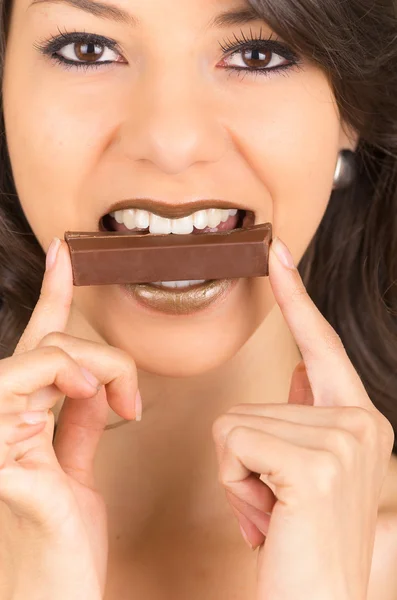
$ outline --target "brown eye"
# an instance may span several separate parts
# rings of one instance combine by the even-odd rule
[[[91,43],[74,43],[74,51],[77,58],[82,61],[87,62],[94,62],[103,55],[104,51],[104,46],[97,44]]]
[[[291,61],[286,57],[270,48],[260,48],[253,46],[255,47],[241,48],[235,51],[227,57],[223,59],[221,66],[225,66],[230,69],[252,71],[263,71],[264,73],[274,70],[281,69],[290,65]]]
[[[267,67],[271,60],[273,52],[269,50],[263,51],[256,49],[248,49],[242,51],[242,56],[243,60],[248,67],[253,68]]]
[[[57,49],[54,53],[58,58],[61,61],[78,66],[100,66],[105,63],[118,63],[125,62],[117,51],[109,45],[97,41],[77,40],[77,41],[64,45]]]

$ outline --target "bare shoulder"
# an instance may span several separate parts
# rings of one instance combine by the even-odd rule
[[[397,600],[397,509],[384,512],[379,514],[377,530],[375,541],[371,574],[369,588],[368,600]]]

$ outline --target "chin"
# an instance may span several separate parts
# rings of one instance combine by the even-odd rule
[[[268,278],[238,279],[232,290],[216,303],[199,312],[176,315],[158,313],[132,304],[128,298],[120,303],[117,311],[108,309],[113,303],[106,297],[100,299],[92,297],[87,312],[91,317],[91,324],[106,342],[127,352],[133,359],[138,369],[164,377],[190,377],[199,375],[222,366],[237,354],[255,332],[270,311],[274,303]],[[106,291],[98,289],[105,297]],[[93,315],[99,316],[93,320]],[[93,302],[96,306],[94,311]]]

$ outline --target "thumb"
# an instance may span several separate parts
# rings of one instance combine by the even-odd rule
[[[301,360],[295,368],[292,376],[289,394],[288,402],[289,404],[314,405],[314,398],[309,379],[308,378],[304,360]]]
[[[59,415],[54,443],[54,450],[61,468],[74,479],[84,485],[93,489],[95,488],[94,471],[94,460],[98,445],[107,423],[109,411],[105,386],[101,386],[99,390],[92,398],[82,400],[66,397]]]

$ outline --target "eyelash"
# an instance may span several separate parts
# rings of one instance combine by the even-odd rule
[[[272,40],[272,35],[268,38],[262,38],[262,29],[258,37],[253,37],[251,30],[249,38],[241,31],[242,39],[234,35],[236,42],[227,41],[223,44],[219,43],[222,50],[230,58],[246,50],[265,52],[270,52],[289,60],[289,64],[271,68],[239,67],[223,67],[224,70],[234,72],[238,75],[242,74],[267,75],[272,73],[285,71],[294,67],[301,68],[302,61],[299,56],[286,45],[276,40]],[[80,68],[91,69],[114,63],[115,61],[104,61],[92,62],[74,61],[55,54],[69,44],[92,44],[102,46],[121,54],[121,50],[117,42],[100,35],[83,32],[63,32],[58,29],[60,36],[53,36],[48,40],[35,45],[37,50],[66,69]]]

